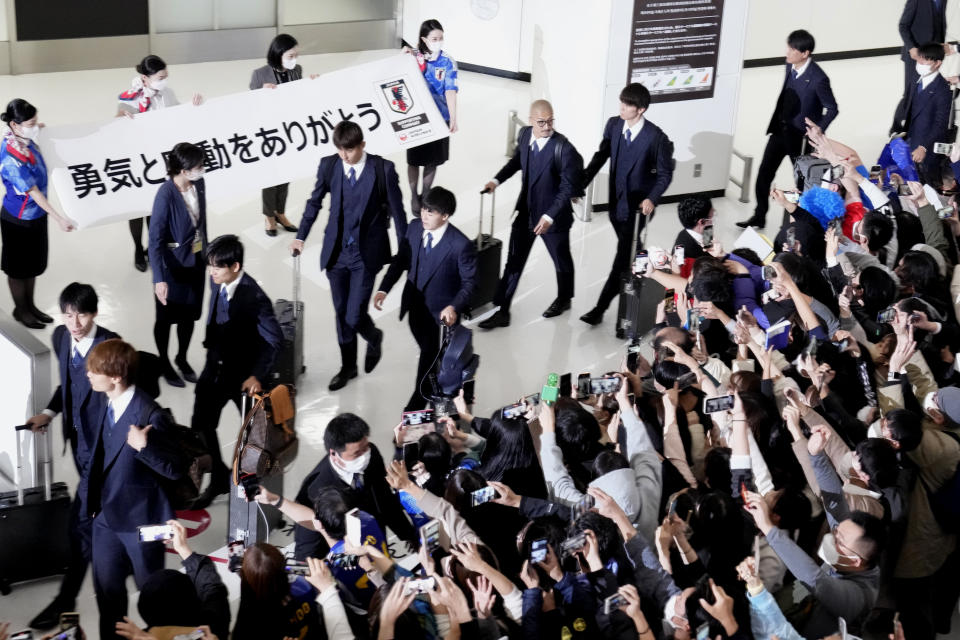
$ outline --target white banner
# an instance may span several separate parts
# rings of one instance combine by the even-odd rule
[[[331,131],[341,120],[353,120],[362,127],[369,151],[382,156],[448,136],[449,132],[431,96],[413,56],[402,54],[268,89],[244,92],[211,99],[200,106],[186,104],[99,124],[52,127],[43,130],[39,145],[51,172],[51,181],[64,212],[82,228],[143,216],[150,212],[157,187],[167,178],[164,157],[179,142],[190,141],[204,149],[208,208],[229,208],[255,197],[258,189],[315,175],[320,158],[335,152]]]

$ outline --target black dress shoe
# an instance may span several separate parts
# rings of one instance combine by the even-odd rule
[[[45,325],[30,314],[25,314],[16,308],[13,312],[13,318],[28,328],[33,329],[41,329],[45,328]]]
[[[380,361],[382,354],[382,346],[384,334],[382,330],[377,329],[377,338],[375,341],[367,343],[367,348],[365,356],[364,369],[365,373],[371,373]]]
[[[35,318],[43,323],[48,324],[54,322],[54,319],[50,316],[44,313],[40,310],[34,307],[31,309],[31,313]]]
[[[193,383],[197,383],[197,377],[195,372],[190,366],[185,358],[177,357],[175,363],[179,369],[183,379],[187,382]]]
[[[602,322],[603,315],[603,311],[596,307],[580,317],[580,320],[590,325],[595,326]]]
[[[141,272],[145,272],[147,268],[146,252],[142,249],[137,248],[135,251],[134,260],[134,264],[136,269]]]
[[[542,316],[545,318],[550,318],[558,316],[571,308],[571,303],[569,299],[564,300],[558,299],[554,300],[548,308],[543,312]]]
[[[349,380],[357,377],[358,373],[356,369],[347,370],[341,369],[331,380],[328,386],[328,390],[335,391],[345,387]]]
[[[32,628],[42,630],[51,628],[55,626],[59,623],[59,617],[61,613],[68,612],[75,610],[75,601],[61,600],[59,597],[54,599],[51,603],[34,618],[29,622],[28,626]]]
[[[736,226],[741,228],[752,227],[756,227],[761,228],[765,227],[765,218],[754,215],[749,218],[750,219],[744,221],[736,222]]]
[[[185,388],[185,382],[168,363],[164,368],[162,372],[162,376],[168,384],[174,387],[181,388]]]
[[[275,237],[279,234],[276,228],[272,228],[274,229],[265,229],[265,234],[270,237]]]
[[[494,315],[483,321],[478,324],[479,327],[485,329],[492,329],[500,327],[506,327],[510,325],[511,320],[509,311],[501,310],[497,311]]]

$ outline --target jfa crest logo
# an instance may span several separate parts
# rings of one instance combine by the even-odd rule
[[[407,86],[403,79],[381,84],[381,87],[390,109],[401,114],[407,114],[412,108],[414,103]]]
[[[446,69],[441,67],[434,68],[434,73],[435,79],[439,82],[443,82],[446,73]]]

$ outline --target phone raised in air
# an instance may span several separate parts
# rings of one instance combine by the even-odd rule
[[[729,410],[733,408],[735,400],[734,395],[726,395],[707,398],[704,399],[704,413],[714,413]]]
[[[171,525],[162,524],[164,525],[144,525],[137,528],[140,542],[149,542],[171,540],[173,537],[173,529]]]

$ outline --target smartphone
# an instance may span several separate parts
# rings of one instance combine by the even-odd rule
[[[541,538],[532,541],[531,543],[529,559],[530,563],[533,564],[546,561],[548,546],[548,542],[546,538]]]
[[[636,373],[638,365],[639,355],[639,346],[637,346],[635,350],[634,346],[630,346],[628,350],[626,358],[626,366],[629,371],[633,373]]]
[[[588,378],[589,390],[589,394],[594,395],[618,392],[622,383],[622,379],[618,377]]]
[[[358,515],[359,509],[355,508],[345,513],[346,539],[352,546],[359,547],[362,545],[362,523]]]
[[[58,633],[51,638],[51,640],[78,640],[78,627],[73,627]]]
[[[664,313],[668,314],[672,313],[676,313],[676,304],[675,293],[674,289],[666,289],[664,295]]]
[[[586,538],[585,533],[581,532],[568,537],[562,544],[561,549],[564,556],[572,555],[583,548],[586,543]]]
[[[571,506],[570,510],[571,522],[572,523],[584,513],[585,513],[595,506],[595,499],[591,496],[587,494],[582,497],[576,504]]]
[[[328,556],[327,560],[328,566],[343,569],[353,569],[359,567],[359,558],[357,555],[344,553],[335,553]]]
[[[434,411],[435,419],[437,421],[444,417],[449,417],[455,420],[459,418],[459,415],[452,399],[446,398],[434,398],[431,403]]]
[[[713,225],[709,225],[704,227],[702,235],[702,244],[704,248],[709,249],[713,243],[714,235],[714,229]]]
[[[432,591],[436,588],[436,581],[434,577],[427,578],[408,581],[404,588],[405,594],[418,593],[416,594],[426,593]]]
[[[647,251],[641,251],[636,254],[634,265],[634,274],[643,274],[646,272],[649,259]]]
[[[841,240],[845,237],[843,233],[843,221],[841,217],[831,219],[828,225],[828,229],[833,229],[838,240]]]
[[[529,408],[533,408],[538,406],[540,402],[541,395],[539,392],[528,395],[523,398],[523,403]]]
[[[787,251],[792,252],[794,251],[796,243],[796,236],[795,227],[791,226],[786,229],[785,236],[785,243],[788,247]]]
[[[769,265],[764,265],[762,268],[762,278],[768,281],[772,280],[776,278],[778,274],[775,268]]]
[[[287,559],[285,565],[285,570],[288,574],[307,577],[310,573],[309,566],[306,561],[299,561],[292,559]]]
[[[10,640],[33,640],[33,633],[31,629],[28,629],[17,632],[10,636]]]
[[[935,142],[933,145],[933,152],[936,154],[945,155],[949,155],[952,153],[954,145],[949,143]]]
[[[245,474],[240,477],[241,486],[247,501],[249,502],[253,501],[256,496],[260,491],[260,485],[258,476],[255,474]]]
[[[79,626],[80,616],[78,612],[65,612],[60,614],[59,619],[60,629],[65,630]]]
[[[687,330],[694,333],[699,333],[703,317],[699,315],[698,311],[694,309],[688,309],[687,314]]]
[[[761,304],[765,305],[776,299],[778,297],[778,293],[776,289],[770,288],[762,294],[761,299]]]
[[[504,419],[511,419],[522,418],[525,414],[527,410],[526,404],[522,401],[517,403],[505,406],[501,410],[501,417]]]
[[[896,319],[897,313],[896,308],[890,307],[878,313],[877,318],[877,323],[891,323]]]
[[[901,184],[898,188],[898,195],[903,196],[911,196],[912,192],[908,184]]]
[[[683,390],[689,387],[697,382],[697,376],[695,372],[691,371],[684,374],[679,377],[675,381],[678,386],[678,390]]]
[[[173,539],[173,530],[172,526],[164,524],[165,525],[146,525],[138,527],[139,540],[142,542],[148,542],[168,540]]]
[[[831,181],[835,181],[841,179],[845,174],[845,168],[841,165],[836,165],[831,167],[830,176]]]
[[[431,409],[425,409],[417,411],[402,412],[402,426],[415,426],[428,423],[432,423],[434,420],[434,411]]]
[[[815,337],[811,335],[808,339],[808,341],[804,347],[803,351],[803,355],[808,356],[815,356],[819,347],[819,340]]]
[[[674,260],[678,266],[683,266],[685,259],[685,248],[681,245],[676,245],[674,249]]]
[[[726,396],[721,396],[706,398],[704,400],[704,413],[714,413],[732,409],[734,405],[734,395],[724,395]]]
[[[697,628],[696,636],[696,640],[709,640],[710,634],[709,623],[704,623]]]
[[[870,170],[869,175],[869,180],[874,182],[878,181],[882,177],[883,171],[883,167],[880,165],[873,165]]]
[[[440,522],[436,519],[431,519],[426,524],[422,525],[419,529],[421,544],[427,548],[427,554],[431,553],[440,546]]]
[[[197,629],[185,634],[179,634],[173,637],[172,640],[202,640],[204,637],[204,631],[200,629]]]
[[[795,204],[799,203],[801,195],[798,191],[785,191],[783,192],[785,200],[789,203]]]
[[[474,507],[485,503],[492,502],[498,495],[493,487],[488,485],[471,493],[471,506]]]
[[[572,390],[572,374],[568,372],[568,373],[561,375],[559,383],[559,395],[562,397],[570,397]]]
[[[614,594],[604,599],[604,614],[609,616],[613,612],[627,605],[629,603],[621,593],[615,593]]]
[[[245,545],[243,541],[232,541],[227,544],[228,556],[228,570],[234,573],[240,571],[245,550]]]
[[[464,400],[467,405],[472,405],[475,400],[475,379],[471,379],[463,383]]]
[[[940,208],[937,210],[938,218],[942,220],[949,219],[953,216],[953,207],[946,207]]]
[[[590,387],[589,383],[590,379],[590,373],[582,373],[578,375],[578,397],[581,399],[587,398],[590,394]]]
[[[746,506],[747,500],[747,493],[748,491],[744,481],[740,481],[740,495],[743,502]]]

